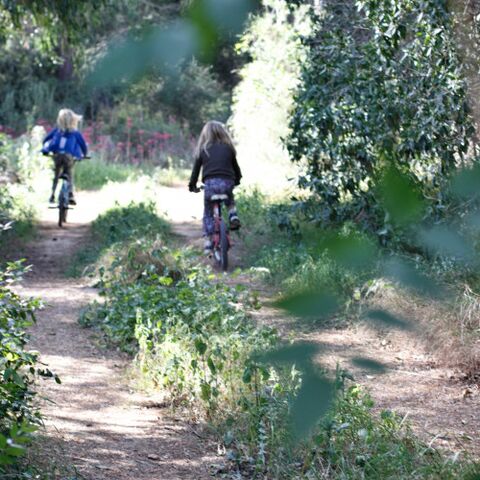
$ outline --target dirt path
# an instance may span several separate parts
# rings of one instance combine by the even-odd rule
[[[171,416],[152,398],[131,391],[125,378],[125,370],[129,361],[118,353],[98,347],[92,331],[78,327],[77,320],[80,309],[95,298],[96,292],[80,281],[64,279],[63,273],[69,255],[83,243],[88,232],[88,223],[106,207],[95,193],[80,195],[81,209],[71,216],[77,221],[61,232],[54,224],[54,210],[41,222],[38,238],[25,248],[24,255],[35,267],[22,288],[24,294],[42,297],[49,305],[40,315],[38,323],[32,331],[33,347],[41,351],[41,359],[61,376],[63,384],[58,386],[51,382],[42,383],[42,393],[55,403],[45,402],[43,409],[46,416],[46,431],[56,455],[64,456],[87,479],[153,479],[210,479],[210,465],[222,462],[216,455],[216,447],[198,438],[194,427]],[[451,451],[468,451],[480,459],[480,396],[476,388],[458,380],[458,373],[439,363],[424,342],[413,334],[398,334],[389,331],[373,332],[363,327],[343,329],[321,329],[304,333],[298,331],[296,337],[323,345],[319,361],[333,369],[338,361],[342,367],[353,370],[357,381],[370,389],[379,409],[392,409],[408,417],[421,437],[434,446],[446,448]],[[156,194],[161,208],[171,220],[175,220],[174,230],[185,242],[201,247],[199,220],[201,213],[201,202],[193,203],[187,191],[161,187]],[[351,358],[356,356],[372,357],[383,362],[390,368],[386,374],[378,375],[352,367]],[[280,311],[267,307],[255,313],[259,322],[277,325],[281,329],[291,328],[291,321]],[[259,289],[266,301],[271,293],[261,283],[253,281],[248,273],[231,279]],[[233,253],[233,266],[240,265],[241,250]],[[407,298],[404,305],[397,305],[401,312],[413,307]]]
[[[66,229],[60,230],[55,225],[55,211],[50,211],[40,224],[37,238],[24,248],[23,255],[34,266],[20,290],[23,295],[42,297],[49,306],[40,313],[37,324],[32,330],[32,347],[40,352],[40,360],[49,365],[62,379],[62,386],[51,382],[40,382],[40,393],[51,401],[43,401],[42,408],[46,421],[47,447],[55,452],[52,457],[59,455],[86,479],[142,480],[175,479],[210,479],[209,465],[219,461],[215,454],[217,447],[201,440],[196,434],[195,427],[172,417],[166,409],[159,408],[156,399],[130,391],[124,373],[129,361],[119,353],[97,347],[93,331],[79,327],[77,321],[80,310],[96,297],[96,292],[81,281],[66,279],[63,273],[69,257],[85,240],[88,230],[88,224],[102,208],[94,194],[80,194],[79,203],[82,207],[71,214],[76,223],[70,223]]]

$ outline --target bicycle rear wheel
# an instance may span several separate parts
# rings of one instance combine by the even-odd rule
[[[68,182],[64,180],[59,195],[59,200],[58,205],[59,215],[58,224],[60,228],[67,222],[67,216],[69,201],[69,186]]]
[[[229,249],[227,230],[225,223],[222,219],[220,225],[220,246],[219,244],[220,250],[220,265],[223,271],[228,271],[228,247]]]

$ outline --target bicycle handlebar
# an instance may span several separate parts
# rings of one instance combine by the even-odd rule
[[[55,154],[54,152],[50,152],[46,153],[42,152],[42,155],[49,157],[53,157]],[[87,155],[80,158],[79,159],[75,158],[76,161],[79,161],[87,159],[91,159],[92,157],[88,155]]]

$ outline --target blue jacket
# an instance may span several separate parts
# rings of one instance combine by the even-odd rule
[[[76,130],[69,130],[63,131],[55,127],[45,138],[43,141],[42,153],[64,153],[69,154],[78,159],[80,159],[86,156],[88,151],[86,142],[80,132]]]

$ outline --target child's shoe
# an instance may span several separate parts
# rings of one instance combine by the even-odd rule
[[[207,256],[211,256],[213,252],[213,244],[211,240],[209,239],[205,239],[204,244],[204,254]]]
[[[56,203],[55,202],[54,194],[52,194],[49,199],[49,203],[54,204],[52,203]]]
[[[77,203],[74,197],[73,196],[69,198],[69,205],[75,205],[73,206],[77,205]]]
[[[230,212],[229,216],[229,220],[230,230],[236,230],[240,229],[241,225],[239,218],[236,212]]]

